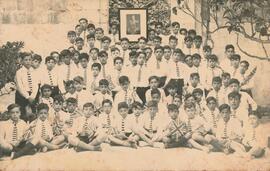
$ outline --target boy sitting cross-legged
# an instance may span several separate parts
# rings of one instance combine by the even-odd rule
[[[83,106],[83,112],[84,116],[78,117],[74,122],[73,131],[72,129],[72,134],[68,136],[68,140],[69,144],[75,147],[77,152],[78,151],[82,151],[86,150],[93,151],[99,151],[101,150],[100,145],[102,143],[107,139],[107,136],[104,129],[102,129],[101,125],[98,121],[98,118],[94,116],[94,105],[91,103],[85,103]]]

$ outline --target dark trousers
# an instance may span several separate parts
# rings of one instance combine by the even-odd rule
[[[160,81],[159,85],[159,88],[163,87],[165,85],[167,77],[165,76],[163,77],[159,77],[159,83]]]
[[[137,87],[136,90],[136,92],[140,98],[143,102],[143,104],[146,104],[146,96],[145,95],[146,91],[150,88],[148,87]]]
[[[21,109],[21,114],[20,118],[26,122],[29,121],[31,122],[32,121],[32,117],[35,117],[33,116],[28,116],[26,112],[26,108],[27,106],[31,107],[32,111],[32,113],[35,113],[35,108],[36,104],[35,106],[36,99],[35,102],[31,103],[30,103],[28,99],[27,99],[18,92],[20,91],[16,91],[15,96],[15,102],[16,104],[20,105]],[[31,94],[31,92],[27,92],[29,93],[30,96]]]

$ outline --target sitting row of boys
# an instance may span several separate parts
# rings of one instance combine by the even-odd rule
[[[228,95],[229,104],[221,104],[218,108],[217,103],[217,99],[211,96],[206,99],[206,108],[204,112],[198,112],[198,106],[192,95],[186,95],[183,107],[181,106],[181,96],[175,96],[174,100],[172,104],[167,105],[167,111],[160,111],[158,103],[152,100],[147,102],[146,110],[142,103],[136,101],[132,103],[131,112],[129,106],[125,101],[117,104],[117,112],[114,112],[112,101],[108,99],[102,100],[102,113],[97,115],[93,103],[85,103],[80,113],[77,109],[78,105],[77,99],[71,97],[66,100],[66,112],[62,111],[64,101],[61,96],[54,97],[53,106],[55,113],[53,121],[49,121],[49,106],[43,102],[37,105],[37,118],[29,124],[20,119],[20,106],[16,104],[12,104],[8,106],[9,120],[0,122],[0,148],[2,155],[11,155],[12,160],[25,155],[34,154],[37,152],[45,152],[49,150],[55,150],[66,147],[73,148],[77,151],[100,151],[107,144],[136,148],[146,146],[158,148],[186,147],[193,148],[207,152],[214,151],[220,151],[228,154],[233,152],[242,157],[261,157],[264,153],[264,148],[260,143],[258,136],[261,128],[259,125],[257,116],[252,114],[248,116],[247,120],[243,120],[242,115],[235,115],[234,110],[239,106],[241,99],[241,94],[237,92],[233,92]]]

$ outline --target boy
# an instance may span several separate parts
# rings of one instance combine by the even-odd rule
[[[89,85],[90,93],[94,95],[95,93],[95,92],[99,90],[99,84],[98,86],[100,79],[101,81],[102,77],[100,73],[101,68],[101,64],[97,63],[93,63],[91,67],[91,69],[92,73],[90,78],[92,79],[90,80],[89,81]]]
[[[129,108],[130,109],[131,109],[133,102],[136,101],[142,102],[138,95],[137,94],[134,88],[130,87],[130,82],[128,77],[126,76],[121,76],[119,79],[119,83],[121,87],[121,90],[118,91],[115,96],[114,101],[115,106],[121,102],[126,102],[128,104]]]
[[[114,114],[113,116],[112,109],[112,101],[108,99],[106,99],[102,101],[102,112],[103,113],[99,114],[98,119],[99,117],[99,123],[101,124],[102,128],[104,128],[108,129],[108,131],[112,128],[112,124],[114,120],[115,116]]]
[[[119,78],[124,75],[123,62],[123,58],[119,57],[115,57],[117,58],[114,58],[114,68],[115,69],[111,70],[112,83],[113,87],[113,92],[115,93],[119,91],[121,89],[119,81]]]
[[[147,90],[145,94],[146,98],[146,101],[150,101],[151,97],[151,90],[156,89],[158,89],[161,93],[161,101],[164,102],[166,97],[165,94],[164,90],[161,88],[158,87],[164,87],[160,85],[160,82],[158,77],[156,76],[150,76],[148,80],[150,89]]]
[[[89,55],[86,53],[81,53],[79,57],[80,67],[79,65],[78,72],[78,76],[81,76],[83,78],[84,82],[81,84],[83,84],[85,89],[90,90],[90,85],[89,81],[91,76],[91,67],[88,66],[89,60]]]
[[[252,91],[254,87],[254,76],[256,72],[256,68],[255,68],[248,74],[247,72],[249,68],[249,64],[250,65],[248,61],[244,60],[240,62],[239,71],[236,75],[235,78],[237,78],[239,80],[241,87],[241,91],[246,92],[252,97]]]
[[[80,27],[82,31],[81,33],[82,35],[83,40],[86,40],[87,30],[88,24],[88,20],[85,18],[80,18],[79,21]]]
[[[110,25],[110,35],[109,33],[110,38],[112,41],[112,45],[115,45],[119,43],[120,42],[119,39],[119,26],[116,22],[112,22]]]
[[[173,52],[177,47],[178,49],[178,39],[174,36],[171,35],[169,38],[169,46],[172,50]]]
[[[179,22],[174,21],[174,23],[173,21],[171,25],[172,27],[172,35],[176,37],[179,37],[180,26]]]
[[[225,98],[226,94],[224,93],[224,89],[221,89],[222,84],[222,80],[221,77],[213,77],[212,82],[212,89],[208,94],[207,96],[210,97],[208,96],[212,96],[216,98],[217,102],[217,106],[221,105],[219,104],[224,104],[225,102]]]
[[[186,146],[187,142],[191,137],[191,133],[188,132],[187,128],[185,123],[180,120],[179,115],[179,111],[178,107],[174,104],[169,104],[168,107],[168,113],[170,117],[169,122],[167,122],[167,123],[164,130],[163,131],[163,136],[162,140],[164,144],[165,148],[171,148],[183,146]]]
[[[224,152],[226,154],[228,154],[234,151],[239,155],[245,156],[244,152],[245,152],[244,146],[240,143],[242,138],[242,130],[240,122],[230,117],[231,113],[230,108],[230,106],[226,104],[222,104],[219,108],[221,118],[218,122],[217,125],[216,134],[216,138],[210,141],[210,143],[214,146],[216,150]]]
[[[87,102],[89,102],[93,101],[93,97],[94,98],[92,94],[88,91],[83,88],[84,86],[84,79],[82,77],[78,76],[73,79],[75,88],[76,90],[76,95],[77,93],[76,97],[78,101],[78,105],[79,109],[82,109],[83,105]]]
[[[162,38],[159,36],[155,36],[153,40],[153,43],[154,47],[162,46]]]
[[[110,53],[109,48],[111,43],[111,39],[107,36],[103,36],[103,38],[101,40],[101,46],[100,50],[103,51],[107,51],[105,52]],[[109,56],[111,56],[110,54]]]
[[[162,103],[161,98],[161,92],[157,89],[152,89],[151,92],[151,97],[150,101],[153,101],[157,103],[158,104],[159,112],[158,110],[160,117],[164,117],[163,116],[166,118],[169,117],[165,114],[167,114],[166,107],[167,107],[166,104]]]
[[[72,63],[71,62],[71,55],[72,55],[70,51],[66,49],[64,50],[62,50],[60,54],[61,58],[63,58],[64,64],[63,63],[60,67],[59,65],[59,71],[62,71],[60,72],[59,73],[59,77],[62,82],[67,82],[65,81],[73,79],[76,75],[77,77],[77,67]],[[63,91],[62,93],[64,93]]]
[[[199,73],[191,73],[190,76],[190,80],[187,86],[184,87],[184,95],[187,94],[192,93],[195,88],[197,88],[204,89],[204,88],[200,83],[200,78]]]
[[[104,142],[107,138],[107,137],[99,122],[98,123],[98,118],[94,116],[94,105],[91,103],[85,103],[83,106],[83,116],[77,118],[74,123],[74,126],[72,134],[68,136],[68,141],[70,145],[74,146],[76,151],[101,151],[100,144]]]
[[[41,80],[40,78],[41,84],[41,86],[45,84],[47,84],[51,86],[52,90],[52,92],[51,96],[53,97],[61,93],[59,92],[65,92],[64,86],[63,82],[60,81],[58,71],[56,67],[55,68],[56,62],[55,57],[49,56],[45,58],[45,62],[46,66],[43,71],[44,75],[43,76]]]
[[[170,104],[172,104],[175,96],[178,95],[177,90],[177,84],[175,82],[171,82],[170,85],[169,83],[167,87],[168,95],[165,100],[167,105]]]
[[[137,101],[134,101],[132,105],[132,112],[134,113],[132,113],[135,125],[137,126],[135,127],[140,127],[143,121],[144,115],[144,107],[142,103]]]
[[[103,79],[107,79],[107,80],[111,79],[110,76],[109,71],[112,65],[111,66],[108,62],[108,53],[105,51],[100,51],[98,54],[98,58],[100,62],[101,66],[101,71]]]
[[[202,75],[204,70],[203,70],[206,65],[205,63],[202,63],[201,59],[201,55],[197,53],[196,53],[192,55],[193,70],[193,71],[199,73],[201,75]]]
[[[74,31],[68,31],[67,35],[68,41],[68,45],[66,47],[74,46],[76,37],[76,32]]]
[[[263,147],[260,142],[259,136],[261,132],[262,128],[259,123],[258,117],[255,115],[249,115],[248,123],[243,130],[244,130],[244,135],[243,142],[244,146],[248,149],[248,153],[251,158],[259,158],[263,156],[265,151],[264,147]]]
[[[184,108],[184,109],[186,112],[187,116],[185,120],[184,120],[187,126],[188,132],[192,133],[191,134],[191,139],[193,140],[189,141],[189,143],[190,145],[195,148],[206,152],[210,152],[210,148],[209,146],[205,146],[208,142],[205,136],[206,136],[208,131],[209,131],[209,128],[205,127],[205,123],[203,119],[199,116],[194,114],[196,113],[195,104],[193,103],[185,103]],[[202,144],[204,145],[201,145]]]
[[[225,71],[228,71],[230,74],[232,78],[236,78],[237,74],[239,71],[239,66],[241,58],[240,55],[236,54],[233,54],[230,59],[230,65],[228,69]]]
[[[194,52],[195,52],[201,55],[203,54],[203,51],[201,46],[202,44],[202,37],[200,35],[196,35],[194,38]]]
[[[91,48],[89,52],[91,53],[89,54],[91,58],[90,61],[91,66],[93,63],[100,63],[98,59],[98,57],[99,49],[97,48]]]
[[[93,48],[95,48],[95,35],[93,34],[88,34],[86,38],[87,38],[87,45],[86,43],[88,50],[89,50]]]
[[[138,140],[134,139],[134,136],[130,136],[134,133],[136,134],[137,131],[134,125],[131,115],[128,115],[128,104],[125,102],[120,102],[118,105],[118,109],[119,115],[116,115],[116,116],[113,122],[114,133],[111,135],[109,135],[109,139],[112,145],[119,145],[127,147],[137,148],[136,141]]]
[[[52,115],[53,111],[53,98],[51,96],[52,92],[52,88],[47,84],[46,84],[42,86],[41,89],[41,97],[39,99],[39,103],[44,103],[48,105],[49,109],[48,113],[49,113],[48,119],[51,124],[54,119],[54,116]]]
[[[243,108],[244,107],[240,105],[241,103],[241,94],[240,94],[237,92],[231,92],[228,96],[229,104],[231,108],[231,117],[235,119],[238,119],[242,126],[245,126],[248,122],[248,116],[249,114],[247,109]]]
[[[185,73],[186,71],[186,76],[187,76],[189,77],[185,79],[189,79],[190,74],[194,72],[193,63],[192,56],[190,55],[186,55],[185,57],[185,61],[184,61],[186,65],[186,68]]]
[[[171,64],[171,60],[172,62],[171,58],[172,52],[173,52],[171,48],[169,47],[171,46],[166,45],[163,47],[164,53],[163,57],[164,55],[164,63],[166,66],[164,67],[169,67]]]
[[[162,131],[164,127],[161,116],[159,115],[158,114],[158,103],[154,101],[149,101],[147,104],[147,112],[145,113],[141,123],[141,128],[142,132],[144,135],[145,136],[141,137],[147,144],[153,147],[156,146],[156,143],[161,141],[162,139]],[[140,143],[140,145],[143,145],[143,143]]]
[[[203,90],[199,88],[195,88],[192,93],[193,97],[194,96],[196,103],[196,112],[199,116],[205,120],[205,118],[203,114],[205,110],[206,107],[205,98],[203,95]]]
[[[139,37],[138,39],[138,43],[139,51],[143,52],[142,51],[146,48],[147,39],[144,37]]]
[[[192,55],[193,41],[192,37],[188,36],[184,38],[184,41],[185,45],[183,49],[183,52],[187,55]]]
[[[147,67],[150,59],[152,59],[152,57],[153,51],[151,47],[146,47],[144,50],[144,51],[146,54],[145,62],[144,62],[146,67]]]
[[[217,107],[217,102],[216,98],[215,98],[212,96],[208,96],[206,99],[206,103],[207,107],[206,107],[204,112],[203,113],[206,122],[210,128],[210,132],[214,135],[215,135],[217,127],[217,123],[218,123],[220,117],[218,108]]]
[[[236,79],[231,79],[229,82],[229,88],[230,92],[236,92],[240,93],[241,97],[241,102],[240,106],[241,106],[247,110],[251,113],[257,110],[258,107],[256,102],[254,101],[252,97],[245,92],[241,92],[240,89],[240,82]],[[225,98],[225,102],[227,102],[228,98]]]
[[[128,61],[130,52],[131,52],[129,49],[129,39],[127,38],[121,38],[120,40],[120,44],[121,48],[120,49],[121,55],[120,55],[123,59],[125,67],[127,65],[128,65],[129,62]]]
[[[99,90],[94,96],[94,102],[93,102],[98,112],[101,109],[102,103],[103,100],[108,99],[112,101],[113,101],[112,97],[109,91],[109,82],[105,79],[101,79],[99,82]]]
[[[87,51],[84,47],[84,39],[80,37],[77,37],[75,40],[75,50],[81,53],[87,53]]]
[[[70,81],[67,81],[65,85],[66,93],[64,95],[64,99],[67,99],[71,97],[77,99],[78,96],[77,95],[74,81],[72,80],[68,80]]]
[[[25,141],[26,141],[25,137],[24,136],[28,128],[28,126],[24,121],[20,119],[21,112],[20,110],[20,106],[16,104],[10,104],[7,108],[10,118],[9,120],[0,122],[1,131],[0,132],[0,157],[7,155],[9,155],[13,152],[18,150],[26,145]]]
[[[95,35],[95,30],[96,32],[95,28],[95,25],[91,23],[89,23],[87,27],[88,34],[91,35]]]
[[[218,59],[216,55],[210,55],[208,58],[208,65],[209,65],[205,71],[205,74],[201,76],[203,76],[202,81],[203,79],[203,84],[207,92],[211,89],[212,81],[213,77],[219,77],[217,76],[221,77],[222,73],[222,70],[219,68],[217,66]]]
[[[130,63],[126,64],[126,68],[127,70],[135,68],[137,64],[137,57],[138,57],[136,52],[135,51],[131,51],[129,54],[129,62]]]
[[[173,65],[171,65],[170,70],[170,71],[166,80],[166,85],[171,81],[175,81],[177,84],[178,94],[181,95],[182,95],[182,89],[184,85],[184,84],[187,80],[186,79],[186,73],[185,75],[186,68],[187,66],[180,62],[181,59],[184,54],[183,53],[180,49],[176,49],[173,53],[172,60],[173,58]],[[166,94],[168,94],[167,92]]]
[[[223,74],[222,72],[222,88],[221,88],[224,92],[224,93],[226,96],[229,92],[229,84],[231,77],[229,73],[228,72],[224,72]]]
[[[225,47],[225,56],[224,58],[220,60],[220,65],[225,71],[229,70],[227,69],[230,68],[230,59],[233,55],[235,53],[235,49],[233,45],[231,44],[227,44]]]
[[[145,95],[146,90],[147,92],[148,86],[148,82],[149,74],[150,74],[148,69],[147,68],[144,64],[146,56],[147,55],[143,52],[139,52],[137,55],[137,64],[134,68],[130,68],[129,71],[128,76],[130,79],[131,85],[135,87],[138,95],[140,97],[144,104],[145,104],[146,100]]]
[[[40,69],[40,66],[42,61],[42,57],[41,56],[37,54],[33,54],[32,57],[32,66],[34,70],[34,71],[38,73]]]
[[[16,81],[17,88],[15,96],[15,103],[21,106],[22,113],[20,117],[25,121],[27,122],[28,121],[28,117],[26,114],[26,109],[24,109],[28,106],[33,106],[35,100],[37,95],[39,86],[38,87],[39,82],[37,77],[38,76],[34,74],[34,71],[31,65],[32,61],[31,54],[25,52],[20,54],[21,60],[22,58],[22,63],[23,67],[19,69],[16,73],[15,78],[15,83]]]
[[[32,135],[31,136],[28,140],[27,144],[22,148],[16,152],[12,154],[12,159],[15,159],[24,155],[28,154],[30,150],[37,148],[41,149],[44,153],[48,150],[56,150],[60,148],[58,145],[54,144],[53,139],[53,135],[52,128],[48,120],[48,112],[49,108],[47,104],[42,103],[37,106],[37,108],[38,118],[35,120],[32,126],[29,126],[33,129],[30,129]]]

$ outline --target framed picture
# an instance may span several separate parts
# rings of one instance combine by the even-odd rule
[[[132,42],[137,42],[137,39],[142,36],[146,38],[147,38],[147,9],[130,8],[126,8],[124,9],[119,9],[119,19],[120,23],[119,38],[120,39],[125,37],[129,39],[131,43]]]

